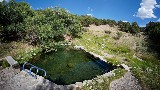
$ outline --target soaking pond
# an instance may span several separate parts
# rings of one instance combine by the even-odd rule
[[[41,54],[38,58],[31,61],[32,64],[40,68],[45,69],[47,73],[47,77],[46,78],[55,83],[60,85],[64,85],[73,84],[77,82],[81,82],[85,80],[89,80],[92,79],[98,75],[101,75],[114,69],[115,67],[112,66],[112,65],[100,60],[95,58],[89,54],[83,51],[84,50],[79,50],[71,48],[59,48],[56,52],[52,52],[44,54]]]

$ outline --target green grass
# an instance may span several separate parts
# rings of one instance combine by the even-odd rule
[[[139,55],[137,52],[139,52],[131,49],[131,46],[133,44],[129,43],[130,45],[118,44],[117,43],[118,40],[113,38],[113,36],[109,36],[112,34],[108,34],[103,36],[97,36],[93,34],[89,31],[87,31],[83,33],[80,38],[77,38],[73,40],[73,45],[78,45],[83,46],[85,47],[87,51],[93,52],[95,53],[103,56],[102,52],[104,52],[115,56],[111,58],[105,58],[107,61],[116,65],[117,65],[123,62],[121,61],[120,57],[125,57],[126,59],[124,62],[125,63],[129,66],[132,67],[131,70],[135,77],[137,77],[140,82],[140,83],[144,90],[145,89],[158,90],[160,85],[160,61],[157,56],[153,53],[145,51]],[[34,47],[21,42],[10,42],[12,43],[7,43],[0,45],[0,58],[3,58],[8,55],[13,56],[15,60],[17,60],[20,62],[28,61],[29,60],[37,54],[40,50],[38,47]],[[110,81],[109,79],[105,79],[105,83],[101,84],[97,82],[94,87],[107,87],[102,85],[106,83],[108,85]],[[132,57],[135,54],[140,58],[144,61],[140,61],[137,59]],[[74,65],[68,62],[67,67],[70,68],[74,67]],[[8,65],[4,63],[6,62],[1,62],[0,64],[5,67]],[[146,47],[138,47],[140,50]],[[117,73],[118,76],[121,76],[121,74]],[[139,40],[139,38],[138,37],[134,37],[138,39],[135,40]],[[139,43],[143,43],[145,42],[141,42]],[[131,40],[134,39],[133,37]],[[101,90],[101,88],[98,89]]]
[[[1,45],[0,46],[0,59],[5,57],[7,56],[11,56],[20,63],[22,63],[26,61],[28,61],[34,57],[37,53],[41,52],[41,49],[38,47],[33,46],[26,44],[28,43],[20,42],[8,42],[10,43],[5,43]]]
[[[160,69],[159,71],[160,67],[160,62],[156,59],[158,58],[153,57],[153,56],[148,54],[147,56],[145,55],[142,56],[144,61],[139,61],[135,59],[132,59],[131,66],[133,67],[131,71],[133,72],[133,73],[139,80],[144,89],[148,89],[146,88],[153,90],[158,90],[160,85]]]
[[[91,51],[98,54],[103,56],[101,52],[105,52],[109,54],[114,55],[114,57],[110,58],[106,58],[107,61],[116,65],[117,65],[123,62],[118,58],[120,57],[124,57],[127,59],[122,63],[126,63],[128,66],[132,67],[131,72],[135,75],[133,76],[137,77],[143,89],[147,89],[158,90],[160,85],[160,64],[159,60],[154,53],[148,52],[145,49],[145,52],[141,53],[143,54],[139,56],[139,55],[136,51],[129,49],[132,47],[127,47],[130,45],[117,44],[117,39],[115,39],[108,35],[104,36],[97,36],[93,34],[91,33],[93,32],[87,31],[89,32],[85,32],[82,36],[82,38],[78,38],[73,41],[74,46],[75,45],[79,45],[83,46],[89,51]],[[144,61],[139,61],[138,59],[134,58],[133,59],[134,52],[140,58]],[[137,47],[140,48],[145,48],[143,47]],[[137,39],[138,41],[138,37],[136,37]],[[96,85],[98,85],[97,87],[100,85],[98,84]],[[144,42],[139,42],[142,43]],[[108,83],[107,81],[106,83]]]
[[[114,69],[115,76],[107,77],[103,77],[103,76],[96,78],[92,80],[92,83],[87,82],[85,86],[84,84],[84,87],[81,89],[86,90],[109,90],[110,82],[123,76],[126,71],[123,69],[119,68],[115,70]],[[100,78],[100,82],[99,80]]]
[[[115,57],[111,58],[105,58],[106,60],[114,65],[120,65],[122,63]]]
[[[115,45],[115,40],[108,36],[108,35],[100,37],[97,36],[92,34],[89,32],[85,33],[82,35],[82,38],[76,39],[74,40],[74,44],[76,45],[80,45],[85,47],[88,51],[90,51],[94,52],[98,54],[101,54],[101,50],[102,51],[112,54],[125,53],[127,53],[131,51],[128,47],[124,46],[121,46]]]
[[[4,61],[0,61],[0,67],[1,65],[4,69],[5,68],[10,66],[6,60],[2,60]]]

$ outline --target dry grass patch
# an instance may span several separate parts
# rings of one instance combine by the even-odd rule
[[[33,45],[28,45],[27,43],[17,42],[12,42],[8,43],[4,43],[0,45],[0,58],[3,58],[7,56],[12,56],[13,58],[21,63],[24,61],[28,61],[31,57],[32,59],[32,56],[36,54],[37,53],[38,53],[39,48],[37,47],[31,46]]]

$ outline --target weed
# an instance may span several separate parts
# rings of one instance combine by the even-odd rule
[[[113,39],[118,40],[121,38],[122,34],[122,32],[118,32],[117,31],[116,36],[113,37]]]
[[[107,61],[116,65],[122,63],[119,59],[118,57],[125,57],[123,58],[127,59],[122,62],[125,63],[129,66],[132,67],[131,70],[135,77],[137,77],[140,82],[140,83],[144,90],[145,89],[151,89],[156,90],[159,88],[160,84],[160,72],[159,67],[160,69],[160,63],[158,57],[154,54],[156,53],[148,52],[147,51],[147,44],[145,40],[145,36],[136,37],[132,35],[125,33],[123,33],[123,38],[121,32],[119,31],[121,33],[116,33],[118,40],[116,39],[111,38],[114,37],[114,32],[113,30],[111,34],[109,34],[101,36],[96,36],[94,30],[91,30],[92,32],[89,31],[84,33],[82,36],[82,38],[77,39],[73,41],[73,44],[80,45],[84,46],[87,50],[94,52],[100,55],[102,55],[101,52],[106,52],[106,53],[114,55],[116,57],[109,58],[105,58]],[[139,59],[133,57],[134,54],[141,59],[142,59],[142,61],[138,60]],[[85,38],[89,38],[91,40],[86,40]],[[99,86],[96,86],[101,84],[96,84],[95,88],[96,87],[97,87]],[[106,83],[104,84],[108,84],[108,82],[104,82]],[[96,29],[95,31],[97,31]],[[107,79],[105,80],[107,81]]]
[[[96,78],[94,78],[91,82],[87,82],[82,89],[85,90],[109,90],[110,82],[123,76],[125,72],[125,70],[120,68],[116,69],[118,70],[114,70],[115,76],[107,77],[103,77],[103,76]]]

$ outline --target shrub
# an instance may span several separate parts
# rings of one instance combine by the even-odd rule
[[[150,43],[152,48],[158,51],[160,51],[160,22],[149,22],[146,26],[145,32],[146,30],[146,32],[149,36],[149,39],[152,41]]]
[[[139,33],[140,31],[140,29],[137,23],[138,22],[132,22],[131,29],[130,28],[130,33],[135,34]]]
[[[1,36],[0,34],[0,39],[1,37],[2,41],[9,41],[18,40],[24,37],[25,34],[23,30],[24,30],[23,27],[23,23],[24,19],[28,17],[28,16],[32,16],[33,14],[33,12],[31,8],[30,9],[30,5],[24,2],[20,2],[20,3],[13,1],[15,0],[10,0],[9,2],[3,1],[4,2],[0,2],[0,10],[1,8],[0,13],[0,25],[3,26],[3,29],[0,30]]]
[[[112,37],[116,40],[120,39],[121,35],[122,37],[122,32],[118,32],[117,31],[116,36]]]
[[[116,22],[115,20],[106,19],[108,20],[104,19],[100,19],[93,17],[85,15],[81,15],[83,16],[79,16],[79,19],[82,25],[82,26],[87,27],[89,27],[89,25],[94,24],[97,26],[102,25],[106,25],[107,24],[111,26],[112,27],[118,24]]]
[[[106,34],[110,34],[112,32],[107,30],[105,32]]]
[[[126,22],[118,21],[118,25],[121,31],[125,32],[129,32],[131,28],[131,26],[129,22]]]
[[[26,22],[25,27],[26,32],[27,30],[26,40],[30,42],[31,44],[36,45],[38,44],[39,45],[46,51],[54,50],[55,45],[58,45],[58,43],[64,40],[64,36],[67,35],[72,37],[76,37],[77,36],[81,33],[82,27],[76,16],[69,13],[64,9],[56,7],[54,8],[49,8],[44,10],[40,10],[35,12],[35,16],[31,17],[29,17],[24,21]]]

